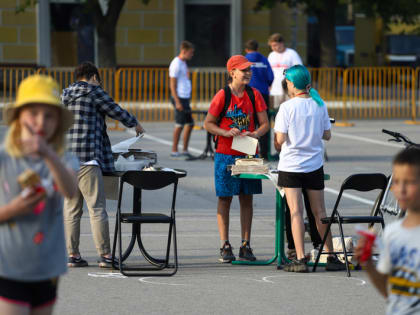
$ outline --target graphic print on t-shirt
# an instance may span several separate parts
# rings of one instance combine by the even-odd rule
[[[390,285],[391,293],[397,296],[403,296],[406,298],[410,298],[410,308],[418,307],[420,300],[418,292],[419,282],[420,256],[416,247],[411,248],[405,245],[401,247],[395,246],[392,242],[390,245],[391,261],[393,268],[390,276],[388,280]]]
[[[250,117],[240,109],[237,108],[237,104],[234,104],[234,109],[232,110],[228,110],[225,116],[226,117],[232,120],[232,124],[229,125],[230,128],[236,128],[240,130],[242,132],[243,130],[247,131],[250,124]]]

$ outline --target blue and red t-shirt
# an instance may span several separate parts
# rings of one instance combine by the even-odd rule
[[[233,128],[237,128],[242,132],[248,131],[252,132],[255,130],[254,115],[254,109],[251,101],[245,90],[242,97],[237,97],[232,92],[231,101],[225,115],[221,121],[219,127],[226,130],[229,130]],[[218,136],[218,143],[216,151],[218,153],[233,155],[244,155],[244,153],[231,149],[233,138],[229,137]],[[213,98],[208,112],[215,117],[219,117],[224,107],[225,99],[225,94],[223,88]],[[252,87],[255,97],[255,108],[257,112],[265,111],[267,107],[263,98],[259,91]]]

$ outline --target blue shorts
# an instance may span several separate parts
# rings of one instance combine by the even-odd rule
[[[231,171],[226,170],[228,165],[235,165],[235,158],[242,158],[246,156],[238,156],[228,155],[220,153],[215,153],[214,158],[214,166],[215,174],[214,172],[215,182],[216,196],[221,197],[228,197],[236,195],[245,194],[245,195],[260,194],[262,193],[262,184],[260,179],[242,179],[231,176]]]

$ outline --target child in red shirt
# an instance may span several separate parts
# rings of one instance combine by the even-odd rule
[[[250,81],[252,75],[250,62],[243,55],[234,55],[227,61],[227,69],[231,80],[229,86],[231,93],[231,100],[225,114],[218,125],[218,118],[222,113],[225,102],[225,93],[222,89],[216,94],[212,101],[203,127],[209,132],[219,138],[214,158],[216,195],[218,196],[217,215],[221,244],[219,261],[226,263],[236,260],[229,242],[229,215],[231,202],[234,195],[239,195],[240,209],[242,245],[239,251],[239,258],[254,261],[255,257],[250,246],[250,236],[253,212],[252,200],[254,194],[262,194],[261,180],[241,179],[232,177],[226,166],[235,164],[235,159],[244,157],[244,153],[231,149],[233,137],[238,136],[247,136],[258,138],[265,134],[270,129],[266,111],[267,107],[261,95],[257,90],[252,88],[255,100],[255,114],[253,105],[246,90],[246,86]],[[254,117],[257,117],[259,126],[257,130],[255,127]]]

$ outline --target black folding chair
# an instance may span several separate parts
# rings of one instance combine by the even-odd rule
[[[128,276],[172,276],[177,272],[178,266],[176,231],[175,208],[178,178],[187,175],[168,171],[126,171],[120,178],[120,185],[114,237],[112,253],[113,263],[114,269],[119,269],[122,274]],[[169,224],[169,227],[165,259],[160,259],[152,257],[144,248],[141,236],[141,224]],[[142,190],[156,190],[164,188],[173,184],[172,202],[169,210],[167,214],[161,213],[142,213]],[[136,242],[136,239],[140,250],[144,257],[152,266],[148,267],[129,267],[123,264],[130,254]],[[121,211],[121,205],[124,183],[126,183],[133,186],[133,207],[131,213],[125,213]],[[127,249],[123,254],[121,236],[122,232],[121,225],[123,223],[132,224],[132,237]],[[173,265],[169,261],[170,257],[171,237],[173,241]],[[173,267],[172,273],[162,272],[152,272]],[[116,246],[118,238],[118,261],[115,260]],[[138,273],[132,271],[146,271],[148,272]]]
[[[322,243],[313,267],[313,272],[315,272],[321,255],[330,254],[325,252],[322,252],[329,232],[333,223],[338,224],[340,233],[343,251],[338,252],[334,252],[334,254],[344,254],[347,273],[347,276],[350,277],[350,270],[348,260],[348,256],[353,254],[352,252],[348,252],[345,246],[343,230],[342,224],[358,224],[367,223],[370,227],[376,223],[380,223],[383,229],[385,225],[383,217],[378,215],[378,209],[387,186],[387,178],[384,174],[376,173],[371,174],[354,174],[345,179],[342,185],[332,213],[330,217],[322,218],[321,221],[324,224],[328,224],[325,235],[323,237]],[[338,207],[344,190],[354,190],[364,192],[371,191],[377,189],[381,190],[378,197],[379,202],[375,203],[376,208],[373,216],[341,216],[338,210]],[[370,208],[368,213],[372,213]]]

